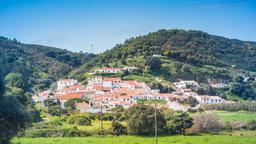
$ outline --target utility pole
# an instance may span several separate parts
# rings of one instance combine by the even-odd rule
[[[157,128],[158,130],[157,125],[157,106],[155,101],[154,107],[154,111],[155,123],[155,144],[158,144],[158,139]]]
[[[94,52],[94,44],[91,44],[92,55]]]
[[[102,100],[100,108],[101,110],[100,122],[101,136],[101,144],[103,143],[103,124],[102,120],[103,116],[103,104],[104,96],[102,96]]]

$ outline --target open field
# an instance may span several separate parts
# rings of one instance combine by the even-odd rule
[[[102,142],[100,138],[101,137],[96,137],[74,138],[23,138],[17,139],[17,138],[12,140],[12,144],[102,144],[152,144],[156,143],[154,137],[150,137],[128,136],[120,136],[118,137],[104,137]],[[159,144],[168,144],[172,143],[179,144],[255,144],[256,142],[256,136],[240,136],[218,135],[204,135],[202,136],[170,136],[160,137],[159,140]]]
[[[256,120],[256,113],[252,112],[242,112],[244,111],[238,112],[230,112],[222,111],[219,111],[215,112],[222,120],[230,122],[233,121],[243,121],[248,122],[246,121]]]
[[[219,116],[220,120],[224,121],[225,122],[240,121],[248,122],[249,121],[256,120],[256,112],[252,112],[240,111],[236,112],[220,111],[204,111],[207,112],[205,113],[210,112],[214,113]],[[199,113],[192,113],[191,116],[193,117]]]

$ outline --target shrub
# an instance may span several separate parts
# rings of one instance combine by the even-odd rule
[[[127,128],[120,123],[116,121],[112,121],[111,127],[113,134],[118,136],[119,135],[123,135],[127,133]]]
[[[187,111],[190,113],[196,113],[198,111],[195,109],[189,108]]]
[[[221,104],[209,105],[205,105],[204,108],[206,110],[218,110],[229,111],[233,112],[238,111],[245,111],[256,112],[256,101],[247,101],[245,102],[239,102],[227,104]]]
[[[182,113],[178,113],[171,117],[167,122],[167,126],[169,133],[179,134],[183,134],[185,133],[185,129],[187,129],[191,127],[192,127],[193,121],[193,120],[189,115],[189,114],[185,112],[180,112]]]
[[[155,126],[154,112],[155,112],[154,108],[148,105],[139,104],[134,106],[133,106],[128,109],[125,114],[127,120],[128,128],[129,133],[136,135],[152,135],[154,134]],[[160,110],[157,110],[157,115],[158,133],[160,134],[164,132],[165,131],[165,127],[166,121],[164,117],[164,116]]]
[[[247,128],[246,127],[246,123],[242,121],[233,121],[235,122],[231,122],[231,126],[233,130],[239,130]]]
[[[76,113],[75,114],[71,114],[67,119],[67,122],[71,124],[84,125],[91,125],[91,121],[87,116],[86,114]]]
[[[38,129],[26,130],[23,136],[26,137],[36,138],[37,137],[82,137],[91,136],[92,134],[88,132],[83,130],[79,130],[75,128],[71,128],[67,129]]]
[[[201,113],[203,114],[199,114],[194,117],[193,124],[192,128],[189,131],[189,132],[194,134],[197,133],[215,133],[220,131],[223,126],[218,117],[218,116],[212,113]]]
[[[249,130],[256,130],[256,120],[251,120],[253,121],[248,122],[247,127]]]

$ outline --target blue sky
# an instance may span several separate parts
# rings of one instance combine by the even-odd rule
[[[98,53],[111,48],[117,44],[131,37],[142,35],[161,29],[174,29],[172,28],[200,30],[213,34],[230,38],[234,38],[251,41],[256,41],[256,0],[0,0],[0,35],[10,38],[15,38],[24,43],[32,43],[58,47],[67,49],[73,51],[91,52],[91,45],[94,44],[94,52]]]

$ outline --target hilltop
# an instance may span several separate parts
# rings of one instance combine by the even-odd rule
[[[87,53],[77,53],[66,50],[53,47],[44,46],[40,45],[28,44],[24,44],[20,42],[15,39],[11,40],[4,37],[0,37],[0,60],[1,72],[6,82],[9,92],[13,95],[24,95],[24,93],[31,93],[43,90],[47,88],[58,79],[64,77],[72,70],[80,66],[95,56]]]
[[[85,73],[95,70],[98,67],[118,67],[133,66],[137,67],[141,70],[138,72],[122,75],[122,78],[127,79],[133,79],[145,82],[149,84],[154,88],[159,88],[169,86],[175,81],[179,79],[191,80],[195,80],[199,82],[208,84],[208,80],[217,81],[232,82],[235,77],[238,76],[255,78],[256,74],[256,61],[255,57],[256,53],[256,43],[252,42],[244,41],[216,36],[201,31],[189,30],[188,31],[175,29],[173,30],[158,30],[160,31],[150,33],[146,35],[128,39],[122,44],[118,44],[113,48],[102,53],[90,61],[74,71],[71,72],[70,76],[84,82],[87,77]],[[255,86],[251,85],[255,91]]]

